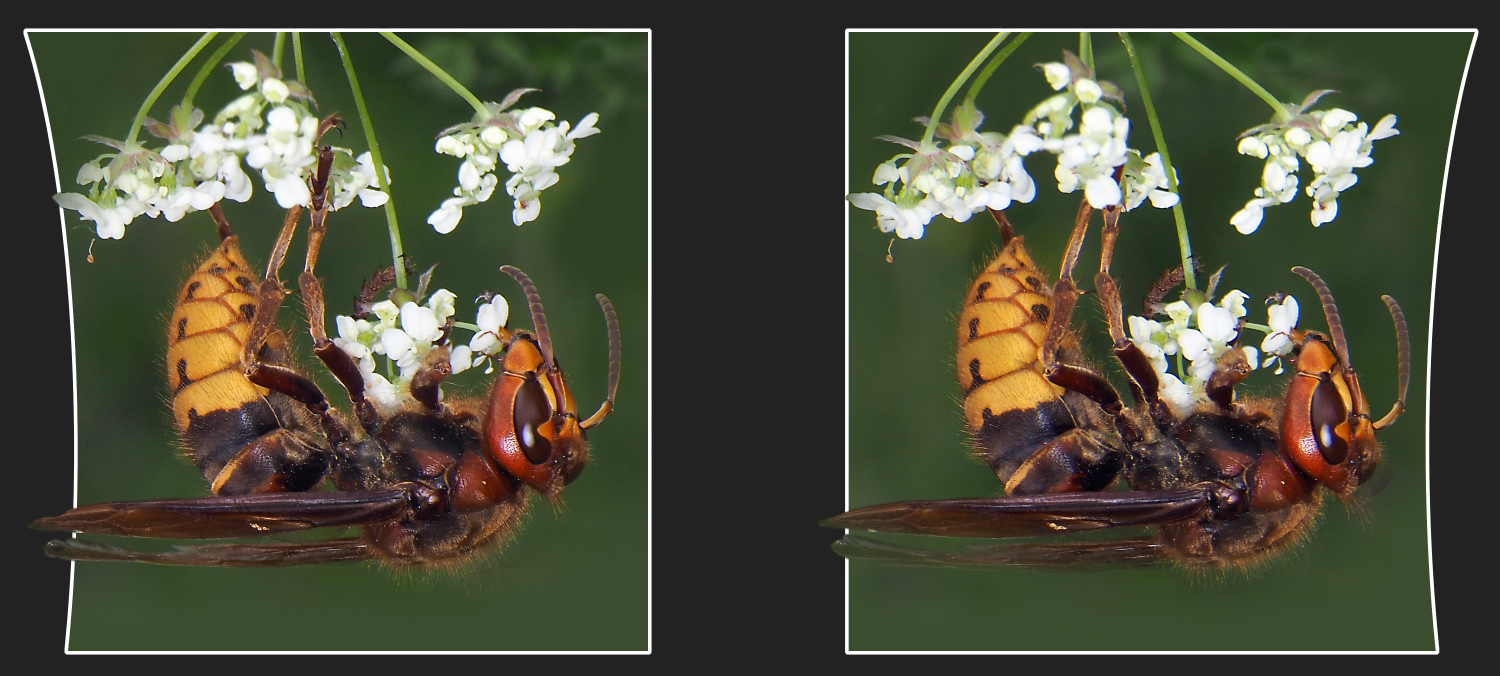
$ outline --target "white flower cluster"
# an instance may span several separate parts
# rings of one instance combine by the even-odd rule
[[[1231,223],[1243,234],[1250,234],[1259,227],[1266,207],[1291,202],[1298,192],[1299,156],[1313,168],[1314,178],[1304,191],[1314,200],[1310,218],[1315,227],[1331,221],[1337,216],[1337,196],[1358,182],[1353,169],[1368,166],[1373,162],[1370,156],[1374,141],[1396,135],[1396,115],[1385,115],[1372,130],[1351,111],[1335,108],[1331,110],[1297,114],[1289,123],[1262,126],[1245,133],[1238,144],[1238,153],[1266,159],[1261,186],[1255,190],[1255,197],[1230,218]],[[1309,97],[1308,106],[1321,92]]]
[[[307,182],[317,161],[317,143],[320,121],[299,99],[311,99],[311,94],[299,83],[281,81],[279,71],[257,52],[256,63],[234,63],[228,64],[242,90],[257,89],[230,103],[214,120],[227,138],[229,150],[243,153],[247,164],[260,171],[267,190],[273,193],[282,208],[310,204],[311,195]],[[355,158],[351,149],[335,147],[335,160],[330,177],[330,209],[337,210],[351,203],[357,195],[365,207],[380,207],[389,199],[389,195],[379,190],[371,154],[366,152]],[[270,109],[265,115],[262,126],[260,112],[269,105]],[[389,181],[389,169],[383,168],[387,185]],[[254,133],[263,128],[265,133]]]
[[[254,189],[240,162],[259,171],[265,185],[283,208],[310,203],[311,194],[307,182],[316,162],[315,143],[320,122],[298,99],[311,98],[301,83],[283,81],[268,59],[256,52],[256,63],[230,63],[229,68],[242,89],[256,89],[231,102],[204,126],[202,111],[174,108],[168,124],[147,119],[146,129],[168,143],[156,152],[142,146],[93,136],[87,138],[113,147],[119,152],[102,155],[79,168],[77,183],[88,186],[88,194],[60,193],[53,198],[62,207],[78,211],[82,219],[95,221],[98,237],[113,240],[124,236],[125,227],[138,216],[163,217],[174,223],[190,212],[206,210],[226,197],[242,203],[250,198]],[[374,169],[368,152],[355,159],[350,149],[338,148],[330,181],[333,210],[348,205],[357,195],[365,206],[381,206],[389,196],[376,189]]]
[[[1279,375],[1284,372],[1279,358],[1289,355],[1294,347],[1291,334],[1297,323],[1299,316],[1299,308],[1295,298],[1289,295],[1281,301],[1268,307],[1268,325],[1270,329],[1262,343],[1261,350],[1269,356],[1261,366],[1267,367],[1274,363],[1278,364],[1275,374]]]
[[[1251,368],[1257,368],[1259,353],[1254,347],[1231,348],[1230,343],[1236,339],[1240,320],[1246,316],[1244,301],[1248,296],[1239,290],[1231,290],[1216,304],[1205,302],[1193,308],[1181,300],[1166,305],[1164,309],[1171,321],[1166,324],[1140,316],[1127,317],[1131,339],[1151,361],[1160,383],[1160,395],[1178,415],[1184,415],[1199,403],[1207,401],[1206,386],[1222,356],[1231,349],[1242,349]],[[1260,366],[1267,366],[1292,352],[1290,334],[1297,321],[1297,306],[1294,298],[1287,296],[1281,303],[1273,305],[1268,309],[1270,329],[1260,349],[1269,356]],[[1184,380],[1169,372],[1167,356],[1177,355],[1190,361]],[[1277,374],[1283,373],[1278,363]]]
[[[1155,208],[1170,208],[1178,202],[1177,194],[1170,193],[1159,152],[1143,157],[1138,150],[1129,147],[1127,140],[1131,122],[1104,99],[1120,97],[1114,84],[1097,82],[1083,67],[1054,62],[1040,65],[1052,89],[1063,92],[1046,99],[1029,112],[1022,122],[1035,126],[1036,132],[1043,139],[1042,148],[1059,156],[1055,173],[1060,193],[1072,193],[1081,185],[1091,206],[1098,209],[1121,203],[1126,211],[1133,210],[1148,198]],[[1071,134],[1073,110],[1083,107],[1078,133]],[[1120,183],[1113,175],[1122,166]],[[1069,62],[1077,61],[1069,54]]]
[[[117,153],[106,153],[79,168],[76,178],[78,185],[89,186],[87,194],[59,193],[53,199],[61,207],[79,212],[81,219],[95,222],[97,236],[106,239],[123,238],[126,226],[139,216],[164,217],[173,223],[192,211],[206,210],[226,197],[241,202],[248,200],[252,191],[250,181],[241,168],[238,155],[226,152],[224,137],[206,131],[202,133],[189,132],[158,152],[133,144],[97,137],[89,138],[117,149]]]
[[[570,161],[575,140],[599,133],[596,112],[585,115],[574,129],[566,120],[554,125],[552,111],[536,107],[507,112],[506,108],[528,90],[516,90],[503,103],[491,103],[469,123],[445,130],[436,143],[436,152],[462,159],[458,174],[459,185],[453,191],[454,197],[448,199],[426,219],[439,233],[450,233],[461,219],[464,207],[488,201],[499,181],[492,171],[502,162],[511,175],[504,186],[514,202],[513,221],[517,226],[535,219],[539,215],[541,191],[557,182],[556,168]]]
[[[1036,194],[1035,184],[1023,166],[1023,157],[1044,149],[1059,156],[1054,174],[1061,192],[1070,193],[1082,186],[1089,203],[1097,209],[1120,203],[1130,211],[1149,198],[1153,206],[1166,209],[1176,204],[1178,197],[1167,190],[1168,184],[1159,154],[1142,157],[1139,151],[1128,147],[1129,121],[1101,99],[1119,94],[1117,88],[1107,83],[1101,84],[1061,62],[1041,65],[1044,75],[1055,90],[1067,90],[1045,100],[1029,112],[1021,124],[1013,127],[1009,135],[977,131],[985,116],[978,110],[964,104],[954,108],[952,125],[939,125],[939,135],[949,142],[947,148],[893,137],[882,137],[910,148],[915,152],[900,154],[877,167],[873,183],[886,186],[883,193],[854,193],[847,198],[857,208],[875,211],[880,230],[905,239],[921,238],[930,219],[940,214],[960,223],[984,209],[1004,210],[1013,201],[1030,202]],[[1084,108],[1078,133],[1067,134],[1073,127],[1072,112],[1082,104]],[[1123,186],[1113,177],[1118,169],[1122,175]]]
[[[946,149],[936,148],[897,156],[877,167],[873,180],[876,185],[886,185],[885,194],[859,193],[848,196],[854,206],[876,212],[878,225],[883,232],[895,232],[899,238],[922,238],[927,223],[939,213],[957,222],[964,222],[983,209],[1004,210],[1013,201],[1030,202],[1036,195],[1035,184],[1022,164],[1022,157],[1041,145],[1030,128],[1017,125],[1010,136],[992,132],[979,133],[971,127]],[[976,109],[974,128],[983,116]],[[916,143],[899,141],[916,148]]]
[[[508,305],[502,296],[496,295],[478,307],[475,324],[478,328],[468,345],[452,345],[451,337],[442,330],[455,313],[455,294],[440,288],[431,295],[425,305],[407,301],[399,307],[389,299],[372,305],[376,321],[342,315],[334,317],[338,335],[333,342],[358,363],[365,384],[365,396],[386,414],[414,400],[410,390],[411,381],[434,348],[449,349],[449,365],[455,374],[476,366],[499,354],[503,346],[499,335],[508,320]],[[376,371],[375,355],[384,355],[399,369],[394,383]]]

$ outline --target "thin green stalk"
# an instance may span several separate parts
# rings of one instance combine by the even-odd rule
[[[1177,180],[1158,115],[1155,110],[1142,65],[1128,33],[1121,32],[1120,37],[1125,47],[1140,90],[1148,120],[1157,149],[1161,156],[1163,167],[1170,191],[1179,195],[1179,200],[1173,208],[1186,288],[1196,289],[1195,276],[1191,262],[1192,252]]]
[[[193,45],[186,52],[162,78],[147,96],[135,118],[125,140],[125,148],[134,147],[144,121],[149,111],[166,88],[175,78],[217,34],[217,32],[207,32]]]
[[[182,105],[183,110],[191,110],[193,106],[193,100],[197,92],[210,74],[221,62],[231,49],[239,43],[246,33],[239,32],[234,34],[206,60],[190,83],[183,98]]]
[[[1091,33],[1086,32],[1080,32],[1079,41],[1079,57],[1091,72],[1094,68],[1094,61],[1091,38]]]
[[[292,32],[292,41],[297,81],[306,84],[306,78],[302,50],[302,46],[300,40],[300,32]]]
[[[1185,32],[1174,32],[1173,34],[1249,89],[1271,106],[1278,116],[1284,115],[1288,112],[1286,105],[1234,66]]]
[[[993,56],[971,85],[964,102],[965,107],[971,106],[987,80],[1000,64],[1006,60],[1013,52],[1031,36],[1032,32],[1023,32],[1018,34],[1014,40],[1007,44]]]
[[[478,112],[483,113],[487,110],[482,102],[465,87],[440,67],[393,33],[383,30],[380,34],[420,65],[431,73],[470,104]]]
[[[278,69],[280,69],[284,52],[285,38],[286,32],[276,32],[273,45],[272,60],[273,65]]]
[[[930,146],[943,112],[960,87],[979,67],[984,61],[1009,34],[1009,32],[1000,32],[976,55],[961,73],[950,85],[938,102],[930,118],[921,143],[924,148]]]
[[[371,154],[379,189],[391,195],[384,170],[385,165],[382,159],[372,122],[355,72],[351,57],[340,33],[334,31],[331,35],[337,47],[350,85],[361,123]],[[403,258],[404,254],[394,204],[394,196],[385,203],[385,210],[388,224],[397,288],[408,288]]]

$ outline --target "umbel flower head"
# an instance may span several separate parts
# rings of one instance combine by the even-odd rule
[[[146,118],[142,125],[151,134],[167,143],[154,151],[137,142],[123,142],[96,136],[84,137],[115,149],[80,167],[76,183],[88,186],[87,194],[61,193],[53,197],[60,206],[79,212],[81,219],[94,221],[98,237],[109,239],[123,238],[125,226],[141,215],[176,222],[190,212],[206,210],[225,198],[243,202],[251,198],[254,188],[241,163],[259,172],[266,188],[283,208],[311,203],[308,179],[316,163],[315,145],[325,126],[307,107],[313,96],[301,82],[282,80],[280,72],[264,54],[254,52],[255,61],[227,64],[241,90],[254,90],[230,102],[206,125],[202,110],[174,107],[166,123]],[[357,196],[364,206],[381,206],[389,196],[376,188],[374,169],[368,152],[355,159],[350,149],[337,148],[331,178],[333,210],[348,205]]]
[[[1129,120],[1107,101],[1123,99],[1119,89],[1110,83],[1093,80],[1092,71],[1068,51],[1064,63],[1038,64],[1050,85],[1061,92],[1042,101],[1006,134],[978,131],[985,115],[970,103],[954,107],[950,123],[935,126],[935,141],[921,143],[893,136],[879,137],[911,149],[876,167],[873,183],[885,186],[883,193],[856,193],[848,196],[851,205],[876,212],[878,228],[902,238],[921,238],[930,219],[940,214],[960,223],[984,209],[1003,210],[1014,201],[1029,203],[1036,195],[1036,185],[1024,167],[1023,158],[1038,150],[1048,150],[1059,158],[1054,174],[1060,192],[1069,193],[1082,188],[1089,203],[1097,209],[1120,203],[1127,212],[1149,199],[1154,207],[1167,208],[1177,203],[1177,196],[1169,190],[1160,154],[1145,156],[1128,145]],[[1073,112],[1082,108],[1079,126],[1074,133]]]
[[[596,113],[587,114],[574,128],[566,121],[554,124],[555,114],[543,108],[508,109],[524,94],[535,89],[516,89],[500,103],[488,103],[470,122],[445,129],[437,139],[435,151],[462,159],[458,174],[459,186],[426,221],[441,233],[451,232],[462,218],[462,208],[487,201],[500,181],[493,172],[502,162],[511,175],[504,186],[514,202],[513,222],[518,226],[539,216],[541,191],[557,183],[556,168],[570,162],[575,140],[599,133]]]
[[[1352,170],[1372,165],[1371,153],[1374,141],[1398,135],[1396,116],[1389,114],[1380,119],[1372,130],[1352,112],[1340,108],[1303,112],[1331,90],[1320,90],[1311,94],[1299,105],[1289,104],[1282,119],[1245,131],[1240,137],[1238,152],[1265,160],[1261,186],[1255,190],[1255,197],[1231,217],[1231,224],[1244,235],[1259,229],[1265,207],[1291,202],[1298,193],[1299,182],[1297,174],[1304,159],[1313,168],[1314,178],[1305,188],[1305,193],[1314,200],[1310,216],[1313,226],[1320,226],[1335,219],[1338,210],[1337,199],[1342,192],[1354,186],[1358,179]]]
[[[1282,373],[1278,358],[1290,355],[1293,346],[1289,339],[1297,319],[1296,300],[1290,296],[1268,308],[1269,331],[1258,352],[1254,347],[1237,345],[1241,328],[1264,328],[1242,324],[1247,312],[1243,303],[1249,297],[1239,290],[1230,290],[1216,304],[1209,301],[1212,289],[1195,308],[1180,299],[1161,308],[1169,320],[1165,323],[1148,317],[1130,316],[1127,320],[1131,340],[1151,361],[1161,386],[1161,397],[1177,415],[1185,415],[1201,403],[1208,401],[1206,387],[1221,359],[1231,350],[1242,350],[1247,364],[1252,368],[1278,363],[1277,374]],[[1168,356],[1178,356],[1178,373],[1171,373]],[[1269,355],[1264,362],[1259,362],[1261,351]],[[1188,361],[1185,371],[1182,363]]]
[[[414,376],[429,359],[446,357],[452,372],[456,374],[487,362],[503,352],[500,334],[508,320],[508,304],[500,295],[486,296],[478,306],[473,326],[477,329],[468,344],[455,344],[452,335],[456,295],[445,289],[438,289],[422,304],[419,294],[399,304],[389,299],[373,304],[365,317],[335,316],[338,337],[333,342],[357,362],[364,382],[365,394],[383,415],[389,415],[401,407],[416,402],[410,388]],[[386,356],[391,366],[385,374],[377,372],[376,354]],[[485,372],[493,371],[492,363]]]

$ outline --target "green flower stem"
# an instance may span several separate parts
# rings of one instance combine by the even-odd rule
[[[1174,32],[1173,34],[1249,89],[1271,106],[1278,116],[1287,114],[1287,106],[1253,80],[1224,59],[1185,32]]]
[[[385,165],[383,161],[366,103],[363,97],[350,55],[340,33],[334,31],[331,36],[337,47],[355,100],[359,116],[371,154],[379,189],[390,195],[390,190],[384,169]],[[404,254],[392,195],[384,205],[388,224],[397,288],[407,288],[405,267],[402,262]]]
[[[139,132],[149,111],[166,88],[176,77],[217,34],[217,32],[207,32],[193,45],[184,54],[162,78],[149,94],[139,110],[126,137],[124,148],[130,148],[135,146]]]
[[[1272,328],[1266,325],[1248,322],[1242,323],[1242,328],[1246,328],[1256,330],[1266,334],[1270,334],[1274,332]]]
[[[1125,47],[1140,90],[1149,123],[1157,149],[1161,156],[1163,167],[1170,191],[1179,195],[1179,200],[1172,208],[1175,221],[1186,290],[1197,289],[1195,276],[1191,262],[1192,252],[1177,180],[1170,157],[1164,135],[1145,77],[1142,65],[1128,33],[1121,32],[1120,37]]]
[[[280,69],[284,52],[286,32],[276,32],[273,45],[273,49],[271,57],[273,65],[278,69]]]
[[[399,49],[449,87],[473,107],[479,113],[488,112],[483,103],[465,87],[419,51],[391,32],[383,31],[379,33]]]
[[[995,54],[975,79],[971,85],[964,102],[965,107],[971,106],[987,80],[1000,64],[1006,60],[1013,52],[1031,36],[1032,32],[1021,32],[1013,40]]]
[[[306,81],[305,70],[299,31],[292,33],[292,41],[297,80],[305,85]]]
[[[960,87],[979,67],[989,55],[1011,33],[1003,31],[995,36],[970,62],[959,76],[952,82],[939,101],[930,118],[921,143],[924,148],[930,148],[935,131],[943,112]]]
[[[477,334],[483,330],[478,325],[459,321],[453,321],[453,327],[455,328],[467,330]]]
[[[182,109],[190,111],[193,107],[193,100],[197,92],[208,77],[221,62],[231,49],[239,43],[246,33],[240,32],[232,34],[227,41],[211,55],[201,67],[189,85],[182,101]]]
[[[1086,32],[1080,32],[1079,39],[1079,56],[1083,63],[1088,67],[1090,71],[1094,71],[1094,61],[1091,38],[1091,33]]]

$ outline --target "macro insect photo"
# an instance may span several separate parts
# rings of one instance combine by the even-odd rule
[[[55,560],[73,569],[68,651],[642,651],[649,650],[646,402],[648,34],[641,32],[561,33],[350,33],[338,34],[358,79],[361,100],[353,94],[339,45],[326,33],[283,34],[245,33],[193,84],[204,63],[237,36],[221,32],[187,64],[146,113],[157,131],[220,129],[231,153],[248,136],[239,171],[199,177],[195,193],[114,219],[75,198],[61,198],[72,296],[77,394],[77,504],[211,498],[211,482],[227,495],[256,481],[199,470],[179,439],[188,389],[169,385],[169,329],[194,297],[189,276],[221,245],[218,210],[255,278],[263,276],[292,203],[314,202],[299,215],[278,276],[287,293],[276,316],[294,368],[308,376],[356,439],[403,404],[456,412],[444,423],[412,422],[401,442],[392,423],[362,459],[375,462],[395,457],[441,491],[406,494],[455,513],[498,502],[518,515],[497,537],[454,542],[454,564],[406,565],[390,553],[358,555],[368,559],[265,568]],[[124,140],[149,93],[201,37],[201,33],[30,32],[29,39],[49,119],[61,192],[90,197],[88,165]],[[587,433],[587,467],[560,459],[563,476],[519,484],[485,462],[460,466],[431,450],[485,427],[482,412],[498,400],[552,419],[538,426],[508,415],[527,457],[537,458],[538,438]],[[331,175],[315,270],[326,306],[321,328],[350,369],[340,379],[315,351],[303,299],[316,287],[300,283],[323,165]],[[277,475],[300,510],[349,481],[391,491],[383,473],[338,456],[324,485],[299,494],[318,462]],[[226,541],[82,534],[78,541],[151,553]],[[333,527],[231,540],[296,550],[298,543],[360,536],[360,527]],[[166,161],[197,160],[202,143],[180,153],[142,127],[134,140]],[[605,295],[618,327],[618,388],[606,417],[594,414],[611,394],[611,324],[596,295]],[[408,271],[366,284],[394,260],[387,212],[395,214]],[[470,123],[482,101],[510,125],[505,139]],[[56,496],[32,518],[54,517],[68,509],[69,480],[57,478]],[[379,382],[364,389],[373,419],[352,404],[344,382]],[[547,339],[534,324],[537,315],[514,270],[522,271],[544,311]],[[534,130],[546,132],[556,147],[502,146]],[[384,190],[374,175],[367,130],[373,129],[388,182]],[[253,95],[259,97],[226,118],[251,128],[238,138],[216,115]],[[195,385],[207,355],[196,351],[179,374]],[[451,370],[440,395],[408,383]],[[201,118],[171,112],[191,86]],[[312,415],[306,428],[316,441],[337,424]],[[564,386],[577,417],[550,413]],[[464,492],[499,477],[513,493]],[[465,97],[410,54],[418,54],[470,93]],[[199,394],[196,405],[228,407],[223,394]],[[499,321],[488,292],[507,300],[508,319]],[[279,388],[299,392],[303,382],[286,375]],[[110,55],[109,77],[99,77],[99,54]],[[398,283],[411,292],[383,306]],[[541,366],[543,353],[554,357],[562,373]],[[203,290],[218,276],[193,275]],[[403,552],[399,537],[376,538]],[[418,476],[389,470],[407,485]],[[464,354],[441,362],[431,354]]]
[[[1089,543],[1120,538],[1149,542],[1157,530],[1142,526],[1006,540],[852,531],[835,551],[847,553],[847,650],[859,651],[1431,651],[1436,645],[1428,552],[1426,415],[1427,333],[1443,174],[1473,32],[1203,33],[1191,36],[1277,98],[1338,128],[1350,110],[1364,130],[1351,177],[1331,173],[1322,155],[1299,156],[1299,186],[1267,168],[1267,153],[1241,143],[1241,134],[1272,121],[1272,107],[1216,64],[1172,33],[1129,34],[1180,186],[1176,189],[1198,270],[1195,284],[1232,327],[1242,318],[1237,346],[1256,348],[1254,368],[1233,389],[1234,402],[1275,407],[1274,430],[1297,367],[1279,345],[1262,341],[1286,323],[1285,304],[1266,299],[1288,293],[1300,306],[1296,329],[1331,334],[1319,295],[1294,266],[1314,271],[1334,297],[1341,326],[1380,450],[1378,467],[1342,500],[1325,488],[1314,524],[1291,535],[1294,543],[1245,565],[1205,566],[1156,549],[1144,560],[1105,555],[1090,565],[1019,566],[1015,557],[975,565],[997,543]],[[967,63],[976,66],[938,118],[947,126],[977,78],[985,81],[972,103],[982,113],[937,131],[940,148],[963,125],[1002,135],[1017,153],[975,173],[1006,188],[986,206],[1000,208],[1045,278],[1038,283],[1050,296],[1083,200],[1097,202],[1072,276],[1081,292],[1069,322],[1082,364],[1108,381],[1128,409],[1135,401],[1125,367],[1115,358],[1095,276],[1101,265],[1105,203],[1125,201],[1107,270],[1118,286],[1125,337],[1143,337],[1149,318],[1165,325],[1185,286],[1178,282],[1149,313],[1142,304],[1166,272],[1183,265],[1177,227],[1163,174],[1137,73],[1118,33],[1034,33],[990,73],[979,55],[996,33],[849,32],[848,38],[848,510],[909,501],[1004,497],[1017,460],[1000,479],[977,452],[967,422],[959,348],[967,295],[1003,245],[1001,230],[983,204],[932,203],[926,213],[884,191],[893,179],[931,195],[936,188],[894,155],[916,153],[928,118]],[[1163,355],[1143,352],[1142,370],[1164,356],[1161,399],[1192,396],[1191,342],[1177,332]],[[1398,300],[1410,338],[1409,384],[1399,421],[1382,420],[1399,397],[1398,332],[1383,295]],[[1063,93],[1082,101],[1065,132],[1024,139],[1016,125],[1058,124],[1063,110],[1036,110]],[[1140,152],[1101,168],[1077,152],[1091,134]],[[1221,357],[1227,333],[1194,323],[1197,356]],[[881,560],[892,552],[941,551],[921,562]],[[1130,121],[1083,116],[1103,102]],[[982,167],[985,157],[958,150],[952,156]],[[1122,165],[1132,179],[1121,194],[1114,173]],[[1127,490],[1122,476],[1095,497]],[[1011,34],[993,54],[1004,53],[1021,36]],[[1286,618],[1318,630],[1290,632]],[[1084,483],[1115,478],[1107,467]],[[1122,475],[1146,466],[1129,459]]]

